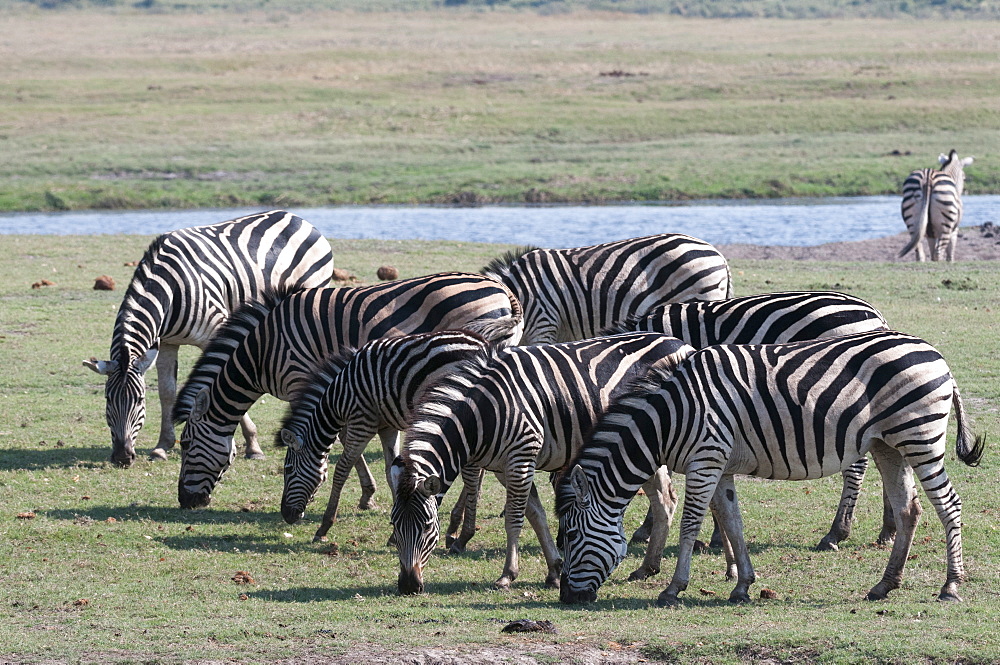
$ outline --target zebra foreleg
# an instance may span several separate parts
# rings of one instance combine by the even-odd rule
[[[546,561],[547,573],[545,580],[546,586],[550,588],[559,588],[562,565],[562,559],[548,527],[546,513],[539,497],[534,483],[531,484],[526,511],[526,515],[538,539]]]
[[[711,504],[713,512],[727,538],[735,564],[737,576],[737,584],[730,596],[730,602],[750,602],[749,588],[755,581],[755,574],[749,556],[743,530],[743,525],[732,475],[724,475],[720,480]],[[728,580],[732,571],[727,572]]]
[[[165,343],[161,339],[155,362],[157,371],[157,383],[161,410],[160,427],[157,444],[149,455],[149,460],[167,460],[168,452],[175,444],[175,437],[172,413],[176,395],[178,345]]]
[[[695,540],[699,533],[710,503],[722,474],[722,467],[701,467],[689,468],[686,475],[684,508],[681,522],[678,555],[674,574],[667,588],[659,594],[656,602],[658,606],[674,606],[679,604],[678,594],[687,588],[689,580],[691,562]]]
[[[258,460],[265,459],[265,455],[259,443],[257,427],[250,418],[248,413],[241,416],[240,425],[245,443],[245,458]]]
[[[883,577],[866,595],[866,600],[881,600],[886,598],[889,592],[899,587],[902,581],[903,571],[922,509],[917,494],[912,470],[905,462],[900,452],[891,448],[881,441],[877,441],[870,449],[883,479],[883,483],[892,504],[896,522],[897,533]]]
[[[519,571],[519,560],[518,543],[527,509],[527,505],[533,478],[533,467],[523,468],[508,469],[503,475],[498,474],[498,478],[506,488],[506,498],[504,511],[505,527],[507,543],[505,563],[501,576],[493,583],[494,588],[501,590],[509,590],[511,585],[518,575]]]
[[[481,469],[473,467],[464,467],[462,471],[463,485],[462,495],[452,512],[452,522],[449,526],[450,531],[457,530],[455,510],[462,509],[458,519],[462,520],[462,532],[456,537],[452,537],[450,533],[446,539],[446,543],[449,553],[460,553],[465,551],[467,544],[475,534],[476,530],[477,511],[478,501],[481,489],[481,485],[485,472]]]
[[[677,495],[670,478],[670,471],[665,467],[660,467],[653,476],[642,486],[650,504],[647,513],[652,515],[647,550],[642,565],[630,574],[628,579],[632,581],[645,579],[659,573],[662,560],[662,554],[673,518],[677,503]]]

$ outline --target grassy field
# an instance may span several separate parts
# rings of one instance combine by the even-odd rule
[[[868,478],[853,535],[836,554],[810,550],[827,529],[840,495],[839,477],[804,483],[742,482],[740,488],[749,544],[760,579],[752,590],[775,589],[779,599],[731,607],[720,555],[697,556],[682,608],[663,611],[652,606],[672,567],[676,539],[669,538],[663,575],[638,584],[624,581],[643,553],[635,547],[592,605],[572,609],[559,605],[557,592],[543,587],[544,563],[533,535],[523,537],[522,574],[511,594],[489,590],[504,561],[499,485],[490,481],[479,532],[465,555],[432,557],[425,596],[399,597],[394,593],[398,562],[388,546],[388,495],[381,489],[379,511],[353,511],[360,490],[351,480],[329,543],[311,544],[323,505],[312,505],[305,522],[289,527],[279,517],[282,454],[269,448],[267,461],[237,460],[208,510],[181,511],[176,500],[177,459],[120,470],[108,464],[109,436],[103,418],[103,384],[80,360],[105,355],[121,292],[92,291],[93,277],[106,272],[123,285],[150,238],[0,236],[0,474],[0,653],[5,661],[171,663],[202,660],[264,662],[355,654],[355,658],[401,657],[413,649],[437,649],[453,653],[492,653],[495,660],[536,653],[539,662],[568,662],[590,649],[599,656],[679,662],[762,662],[983,663],[1000,661],[1000,575],[1000,489],[995,442],[1000,426],[1000,356],[995,353],[1000,305],[1000,262],[935,265],[737,261],[732,265],[738,292],[836,287],[876,303],[895,327],[921,335],[944,352],[978,424],[990,436],[984,465],[973,470],[950,460],[947,468],[964,500],[965,554],[970,579],[962,588],[964,604],[942,605],[933,599],[945,576],[942,528],[933,513],[924,513],[902,586],[887,602],[867,603],[862,596],[880,576],[889,552],[872,544],[881,514],[877,473]],[[370,283],[379,264],[392,263],[405,278],[437,269],[476,269],[506,247],[470,244],[333,240],[336,262]],[[503,623],[521,618],[552,620],[558,635],[501,635]],[[265,438],[274,432],[284,405],[267,397],[251,411]],[[152,447],[159,408],[153,399],[139,450]],[[626,529],[635,529],[645,509],[637,504],[628,512]],[[255,583],[241,586],[231,580],[239,570],[249,573]],[[368,458],[378,479],[383,472],[374,447]],[[44,278],[55,285],[33,290],[29,285]],[[182,353],[182,370],[195,358]],[[543,502],[552,494],[543,482]]]
[[[304,206],[343,203],[650,200],[725,197],[815,196],[896,193],[904,176],[951,148],[977,156],[966,185],[971,193],[1000,193],[1000,80],[995,76],[1000,23],[992,21],[692,19],[670,15],[579,12],[546,15],[512,11],[386,12],[285,11],[294,4],[276,2],[273,9],[151,13],[119,8],[41,12],[3,4],[0,82],[1,211],[50,209],[233,206]]]

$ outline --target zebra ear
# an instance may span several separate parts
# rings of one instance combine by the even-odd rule
[[[132,368],[140,374],[145,374],[156,358],[159,350],[155,346],[148,350],[140,357],[132,361]]]
[[[303,443],[300,437],[299,437],[287,428],[283,428],[280,432],[281,441],[287,446],[289,450],[296,452],[300,451]]]
[[[576,504],[581,509],[586,509],[590,507],[592,496],[590,482],[584,471],[580,465],[575,465],[571,471],[570,476],[571,485],[574,491]]]
[[[105,376],[116,371],[118,367],[117,361],[110,361],[98,360],[94,357],[92,357],[88,360],[84,360],[82,365],[101,375]]]
[[[971,156],[970,156],[965,158],[961,161],[962,167],[967,166],[973,163],[975,159]]]
[[[205,387],[195,397],[193,405],[190,414],[192,418],[200,418],[207,413],[209,405],[209,388]]]
[[[939,163],[942,165],[946,163],[948,161],[949,157],[943,153],[940,153],[938,159]]]
[[[405,469],[405,465],[402,456],[396,456],[392,462],[390,468],[389,482],[390,482],[392,494],[395,496],[397,492],[402,475]]]
[[[441,490],[441,480],[436,476],[429,476],[429,477],[417,483],[417,490],[426,497],[432,497],[438,495]]]

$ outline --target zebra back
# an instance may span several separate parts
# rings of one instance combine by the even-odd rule
[[[578,340],[595,336],[601,330],[664,303],[696,299],[717,300],[732,296],[731,275],[728,264],[718,250],[705,242],[682,234],[662,234],[573,249],[521,249],[494,260],[483,269],[484,273],[502,281],[513,291],[524,307],[525,325],[523,344]]]
[[[679,338],[696,348],[719,344],[771,344],[813,340],[889,328],[878,309],[858,297],[835,292],[780,292],[740,297],[719,301],[700,301],[662,305],[641,316],[631,317],[621,326],[614,327],[605,332],[643,331],[658,332]]]

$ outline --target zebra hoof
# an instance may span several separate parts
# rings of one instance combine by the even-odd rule
[[[731,594],[729,598],[729,602],[734,604],[741,603],[748,603],[752,601],[747,591],[738,592],[734,590]]]
[[[824,538],[819,542],[815,548],[816,551],[832,551],[834,552],[839,551],[839,545],[832,540],[828,538]]]
[[[466,549],[464,544],[458,541],[456,541],[449,545],[447,550],[448,554],[452,555],[456,555],[464,553]]]
[[[938,601],[943,602],[963,602],[963,599],[956,594],[942,592],[937,598]]]
[[[879,590],[873,589],[868,592],[865,597],[865,601],[876,601],[885,600],[888,596],[887,592],[883,592]]]
[[[631,573],[628,578],[628,581],[639,581],[644,580],[661,572],[657,569],[649,569],[643,566]]]
[[[655,604],[659,607],[666,607],[671,608],[680,606],[681,603],[676,595],[667,591],[663,591],[658,597]]]
[[[166,450],[159,448],[154,448],[149,454],[148,460],[153,461],[166,461],[168,458],[168,454]]]
[[[248,451],[245,455],[246,459],[255,460],[262,460],[266,459],[265,453],[261,452]]]

